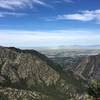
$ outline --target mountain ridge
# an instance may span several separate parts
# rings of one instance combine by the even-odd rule
[[[100,64],[100,61],[99,63],[100,58],[100,54],[96,55],[89,56],[85,59],[76,67],[74,71],[76,72],[74,73],[76,73],[83,77],[84,79],[89,80],[100,80],[100,73],[99,75],[100,71],[100,66],[99,68]]]
[[[41,93],[46,95],[48,99],[46,100],[66,100],[74,97],[75,98],[79,98],[75,96],[77,92],[77,95],[81,95],[81,92],[83,93],[83,89],[82,92],[80,88],[80,87],[83,88],[81,82],[81,81],[84,82],[76,77],[74,77],[74,75],[70,73],[72,72],[65,73],[59,65],[54,63],[45,56],[36,51],[32,50],[24,50],[18,49],[14,47],[0,47],[0,85],[3,87],[7,87],[11,88],[11,92],[13,88],[21,90],[33,91],[37,91]],[[3,90],[1,91],[5,91],[7,90]],[[36,100],[38,99],[33,99]],[[79,82],[80,80],[80,84]],[[53,99],[50,99],[51,98]]]

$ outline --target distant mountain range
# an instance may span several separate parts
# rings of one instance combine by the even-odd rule
[[[63,46],[53,47],[49,47],[46,49],[53,49],[51,50],[56,49],[100,49],[100,45],[72,45],[68,46]],[[41,49],[41,48],[40,47],[40,49]]]
[[[100,45],[73,45],[69,46],[60,46],[57,48],[66,49],[100,49]]]
[[[22,49],[29,49],[42,50],[50,50],[63,49],[100,49],[100,45],[65,45],[67,46],[63,45],[62,46],[48,47],[44,46],[46,47],[19,47]]]

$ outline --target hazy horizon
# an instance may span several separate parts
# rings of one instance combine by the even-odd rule
[[[25,47],[55,47],[65,45],[63,46],[74,45],[100,45],[100,4],[98,0],[71,0],[24,0],[1,0],[0,3],[0,45],[6,46]]]

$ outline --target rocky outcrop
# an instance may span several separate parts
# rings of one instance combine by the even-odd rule
[[[18,89],[14,89],[14,88],[2,88],[2,87],[0,87],[0,100],[46,100],[51,97],[49,97],[41,93],[35,91],[33,92],[33,91],[27,91],[27,90],[18,90]],[[51,99],[53,99],[51,98]]]
[[[100,55],[93,55],[95,56],[90,56],[88,57],[79,64],[74,71],[76,74],[80,75],[83,79],[88,80],[100,80]]]
[[[14,84],[14,83],[18,83],[23,85],[22,81],[26,81],[27,83],[25,84],[29,84],[30,82],[30,87],[32,82],[32,86],[34,84],[44,84],[48,86],[54,84],[56,84],[57,80],[59,80],[60,77],[58,73],[49,65],[48,65],[46,61],[42,59],[37,55],[35,54],[38,52],[33,51],[32,53],[34,54],[29,53],[25,51],[22,51],[18,49],[6,48],[1,47],[0,50],[0,70],[1,68],[0,73],[6,81],[8,79],[10,82]]]

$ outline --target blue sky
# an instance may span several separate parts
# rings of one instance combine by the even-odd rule
[[[46,46],[51,47],[65,45],[100,45],[100,1],[98,0],[0,0],[0,45],[8,46],[27,47],[42,47]]]

